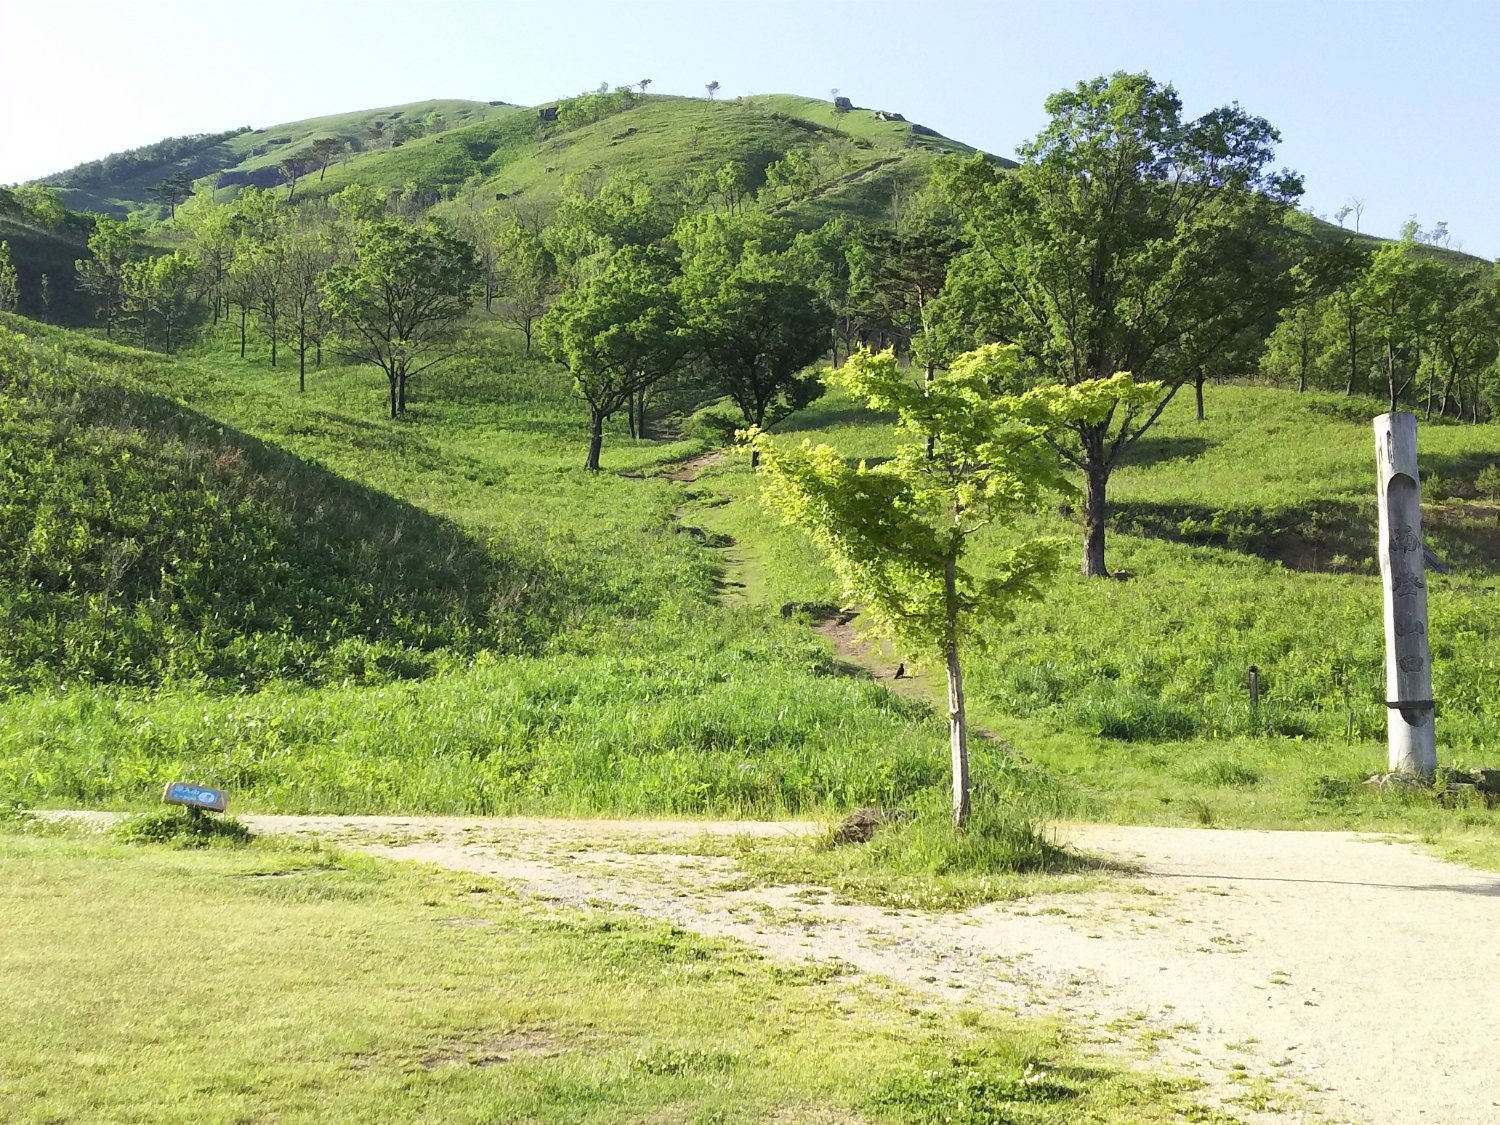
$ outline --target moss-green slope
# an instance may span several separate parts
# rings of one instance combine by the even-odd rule
[[[487,546],[440,517],[344,478],[166,398],[136,377],[170,381],[170,361],[5,317],[29,335],[0,328],[0,550],[21,578],[0,585],[0,689],[68,680],[138,683],[200,679],[248,684],[270,676],[322,680],[421,672],[442,654],[527,646],[529,605],[523,597],[502,605],[501,590],[526,587],[525,566],[494,545]]]
[[[694,174],[735,160],[747,166],[752,185],[763,183],[766,166],[796,151],[816,159],[818,190],[798,207],[813,222],[838,214],[867,218],[887,215],[892,197],[926,181],[934,156],[973,149],[904,120],[892,120],[866,108],[837,114],[829,102],[792,95],[768,95],[724,101],[656,95],[633,100],[630,108],[572,128],[540,119],[539,109],[476,102],[432,101],[311,119],[241,133],[212,143],[177,161],[158,164],[104,184],[58,187],[69,208],[156,216],[165,209],[152,195],[163,179],[177,171],[188,171],[201,191],[248,182],[275,184],[278,163],[328,136],[344,141],[350,149],[322,171],[303,178],[298,190],[303,195],[328,194],[356,181],[386,192],[414,193],[425,204],[469,189],[485,199],[501,196],[546,203],[571,182],[596,180],[627,170],[666,192],[688,182]],[[436,113],[444,126],[392,147],[371,137],[371,126],[423,125]],[[65,175],[52,181],[67,186]]]
[[[509,104],[439,99],[312,118],[244,131],[203,146],[178,159],[130,169],[129,174],[80,187],[76,169],[47,178],[70,209],[123,215],[145,209],[152,216],[165,208],[153,199],[154,189],[170,175],[183,170],[208,189],[225,173],[253,174],[262,170],[273,170],[284,158],[305,152],[313,142],[326,137],[347,142],[356,158],[370,141],[370,130],[377,124],[388,132],[403,124],[424,128],[431,115],[439,115],[448,130],[520,111]]]

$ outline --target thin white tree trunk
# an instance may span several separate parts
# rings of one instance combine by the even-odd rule
[[[963,828],[970,812],[970,787],[964,690],[957,640],[956,620],[957,616],[956,561],[951,555],[947,561],[945,573],[945,588],[948,622],[948,637],[946,659],[952,768],[953,804],[953,819],[955,828]]]
[[[1384,591],[1384,618],[1386,649],[1389,770],[1430,779],[1437,766],[1427,606],[1420,519],[1420,492],[1417,458],[1417,418],[1410,412],[1393,412],[1374,419],[1378,471],[1379,555]]]

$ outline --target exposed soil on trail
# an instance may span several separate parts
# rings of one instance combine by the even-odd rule
[[[726,453],[722,450],[711,450],[668,465],[665,476],[672,481],[682,483],[690,483],[696,480],[700,472],[706,467],[724,459]]]
[[[1078,826],[1063,832],[1070,843],[1133,865],[1141,872],[1101,891],[1050,895],[949,913],[889,909],[842,901],[822,888],[758,885],[739,868],[723,838],[744,834],[771,846],[777,838],[817,830],[809,823],[601,821],[360,817],[246,817],[254,831],[311,834],[378,855],[485,873],[545,901],[581,908],[624,907],[703,933],[740,939],[781,960],[829,960],[901,982],[940,1003],[961,1002],[1063,1017],[1086,1038],[1153,1068],[1195,1076],[1235,1120],[1465,1125],[1500,1122],[1500,1086],[1495,1073],[1500,1016],[1491,988],[1500,964],[1500,878],[1418,854],[1405,844],[1349,834]]]

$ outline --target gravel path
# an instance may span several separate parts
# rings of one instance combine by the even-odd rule
[[[1349,834],[1077,826],[1062,833],[1081,848],[1130,861],[1142,872],[1101,891],[1048,896],[952,913],[897,911],[843,902],[815,888],[747,886],[734,861],[703,837],[799,835],[816,827],[805,823],[352,817],[246,817],[254,830],[315,835],[377,854],[490,874],[548,902],[629,907],[695,931],[740,939],[784,959],[835,959],[951,1000],[1062,1015],[1088,1038],[1167,1071],[1197,1076],[1232,1115],[1244,1121],[1337,1121],[1379,1125],[1500,1123],[1500,1013],[1493,990],[1500,966],[1500,878],[1424,856],[1405,844]]]

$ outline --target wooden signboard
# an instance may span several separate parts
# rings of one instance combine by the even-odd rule
[[[229,795],[227,791],[181,782],[172,782],[166,786],[163,796],[164,802],[187,806],[192,809],[224,812],[227,808]]]

